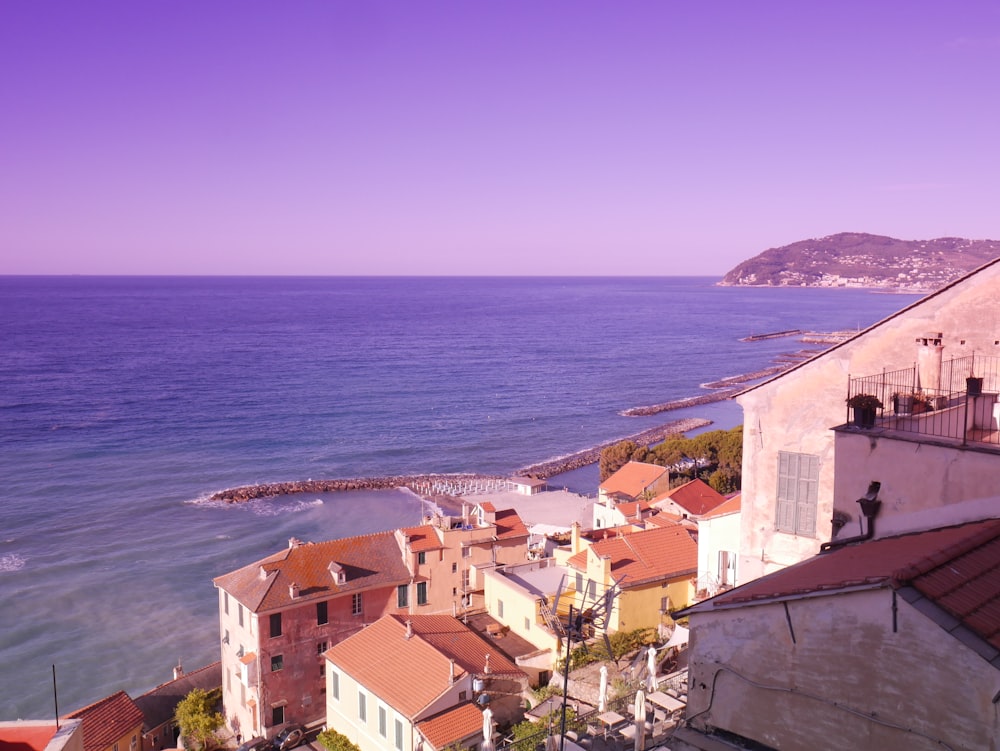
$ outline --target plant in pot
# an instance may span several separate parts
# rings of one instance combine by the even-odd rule
[[[874,395],[861,393],[853,395],[847,399],[847,405],[853,410],[854,418],[854,424],[859,427],[868,428],[874,426],[877,412],[883,405],[881,401]]]

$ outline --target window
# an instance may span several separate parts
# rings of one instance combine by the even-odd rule
[[[394,720],[394,743],[395,747],[398,751],[402,751],[403,747],[403,726],[401,720],[397,719]]]
[[[468,590],[470,583],[470,572],[467,570],[462,570],[462,584],[463,590]]]
[[[242,604],[238,604],[238,622],[241,627],[245,626],[244,625],[244,621],[243,608]]]
[[[457,573],[457,563],[453,562],[451,566],[451,570],[452,574]]]
[[[272,672],[279,671],[283,669],[283,655],[271,655],[271,668]]]
[[[401,608],[408,607],[408,585],[404,584],[405,585],[399,585],[397,589],[397,607]]]
[[[427,582],[417,582],[417,605],[427,605]]]
[[[284,706],[278,706],[276,707],[272,707],[272,726],[280,725],[285,722],[284,715]]]
[[[363,691],[359,690],[358,693],[358,717],[361,722],[366,722],[366,696]]]
[[[462,557],[465,558],[470,558],[472,555],[472,548],[467,546],[467,547],[462,548]]]
[[[352,615],[362,615],[362,593],[356,593],[352,595]]]
[[[426,564],[426,553],[424,552],[419,552],[418,554],[417,561],[419,565],[423,565]]]
[[[819,467],[819,456],[787,452],[778,452],[778,479],[776,517],[776,531],[815,538],[816,532],[816,516],[818,501]]]
[[[324,601],[316,604],[317,625],[323,625],[328,623],[328,603]]]
[[[270,614],[270,637],[277,637],[282,635],[282,620],[281,613]]]
[[[460,691],[459,694],[459,702],[463,702],[466,701],[467,696],[467,692],[465,691]]]
[[[669,596],[665,596],[660,598],[660,606],[659,610],[661,614],[669,612]]]
[[[320,663],[319,668],[319,674],[321,678],[324,678],[326,673],[325,668],[326,663],[324,661]]]
[[[497,618],[504,618],[504,606],[503,601],[498,599],[497,602]]]
[[[229,597],[227,592],[223,592],[224,606],[224,610],[225,614],[229,615]]]
[[[330,680],[331,690],[333,698],[338,700],[340,699],[339,680],[339,673],[333,669],[330,674]]]
[[[316,650],[318,655],[322,655],[326,651],[328,647],[328,642],[322,641],[323,642],[318,642],[316,646]]]
[[[386,708],[382,706],[378,706],[378,731],[380,736],[387,739],[387,715]]]
[[[525,632],[530,630],[531,623],[529,618],[525,616],[524,621],[524,628]]]

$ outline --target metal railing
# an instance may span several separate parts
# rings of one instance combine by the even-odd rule
[[[922,385],[918,366],[861,377],[849,379],[847,421],[865,427],[864,419],[857,411],[852,414],[851,399],[859,395],[873,395],[881,405],[875,410],[873,427],[968,443],[1000,445],[1000,410],[998,396],[1000,389],[1000,358],[981,356],[969,356],[942,362],[937,388]]]

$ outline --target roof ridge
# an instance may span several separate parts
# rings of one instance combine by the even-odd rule
[[[991,523],[971,522],[975,525],[984,525],[981,529],[974,530],[965,538],[959,542],[932,552],[916,561],[893,572],[891,576],[892,582],[896,585],[900,585],[943,565],[995,539],[1000,536],[1000,520],[992,519]]]

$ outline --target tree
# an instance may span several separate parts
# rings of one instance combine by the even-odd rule
[[[600,451],[599,465],[601,483],[624,466],[628,461],[633,460],[638,456],[646,457],[647,449],[630,440],[623,440]]]
[[[224,725],[224,717],[216,708],[219,703],[221,692],[217,689],[210,692],[195,687],[178,704],[175,710],[175,720],[180,728],[181,734],[187,741],[192,742],[200,749],[211,749],[215,744],[216,740],[215,733]]]
[[[359,747],[348,739],[348,737],[331,728],[323,731],[319,734],[317,739],[323,747],[330,751],[360,751]]]
[[[705,432],[694,437],[672,436],[650,448],[625,440],[605,448],[600,455],[600,476],[602,482],[630,460],[644,462],[672,468],[670,486],[674,487],[699,477],[706,480],[721,492],[732,492],[740,488],[742,464],[742,425],[732,429]]]

